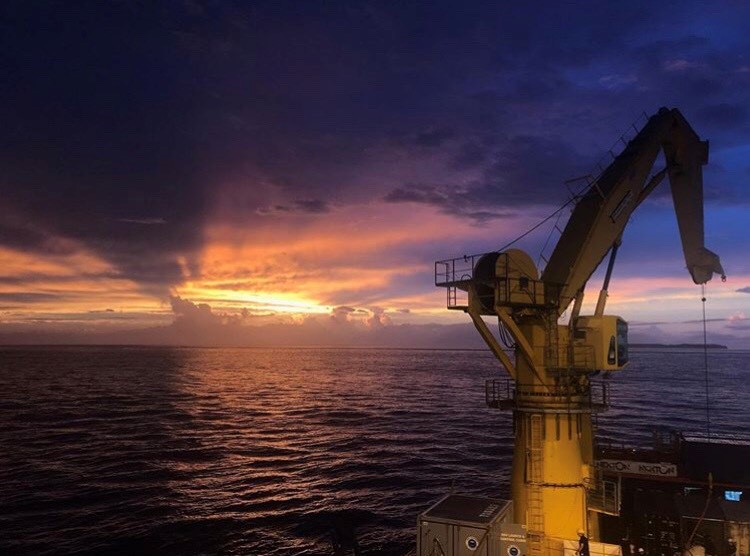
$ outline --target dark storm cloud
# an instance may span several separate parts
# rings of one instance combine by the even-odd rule
[[[32,287],[37,283],[48,283],[50,279],[49,275],[43,272],[30,272],[16,276],[0,276],[0,284],[8,285],[12,285],[20,288],[25,287]],[[94,273],[82,272],[79,274],[68,276],[54,276],[55,283],[61,285],[69,284],[74,285],[82,280],[93,280],[120,279],[121,275],[116,272],[98,272]]]
[[[698,319],[681,321],[679,324],[700,324],[704,322],[728,322],[726,318],[708,318],[710,319],[705,319],[705,321],[703,319],[697,320]]]
[[[178,280],[180,273],[174,253],[190,253],[200,243],[200,224],[205,196],[201,186],[191,119],[197,96],[180,51],[166,37],[170,23],[161,9],[122,4],[62,3],[31,4],[11,1],[2,7],[2,62],[7,74],[3,82],[4,101],[0,107],[3,121],[3,147],[0,158],[4,170],[0,186],[5,204],[35,223],[52,237],[58,235],[79,240],[150,290]],[[164,219],[157,232],[152,226],[133,226],[127,220],[151,221]],[[2,239],[10,244],[23,239],[23,229]]]
[[[484,173],[484,179],[476,192],[479,199],[489,199],[491,203],[496,205],[555,204],[565,193],[564,181],[578,177],[588,170],[593,171],[595,158],[578,155],[571,144],[554,137],[516,136],[494,155],[492,162]]]
[[[296,213],[319,214],[327,213],[331,210],[328,203],[319,199],[308,199],[306,200],[297,200],[287,205],[275,205],[267,207],[261,207],[257,209],[256,213],[263,215],[268,215],[288,213]]]
[[[279,196],[236,205],[240,218],[263,212],[325,214],[333,204],[370,198],[424,203],[478,221],[501,217],[531,204],[558,203],[568,196],[562,181],[591,170],[590,164],[637,114],[666,105],[680,105],[699,131],[717,144],[739,144],[747,126],[750,71],[741,55],[750,48],[747,36],[710,27],[698,3],[601,3],[590,5],[474,2],[458,6],[452,3],[290,2],[191,2],[181,3],[3,3],[0,60],[4,68],[0,191],[5,205],[28,221],[43,223],[37,231],[0,221],[0,243],[43,250],[54,247],[49,238],[59,235],[80,241],[150,291],[162,293],[183,278],[179,257],[191,258],[201,247],[202,231],[219,185],[237,181],[245,189],[257,188],[250,174],[280,191]],[[398,164],[415,156],[432,156],[444,161],[447,169],[474,173],[456,186],[437,175],[398,179]],[[362,181],[376,150],[395,169],[379,190],[366,189]],[[722,178],[722,199],[736,197],[738,188],[731,171]],[[726,23],[746,21],[746,8],[732,4],[739,12]]]
[[[418,203],[431,205],[437,207],[444,213],[468,217],[480,223],[491,220],[515,216],[517,214],[510,211],[481,210],[480,206],[493,204],[491,198],[485,199],[481,197],[481,187],[468,189],[448,186],[423,185],[417,184],[394,189],[385,196],[384,200],[391,203]]]
[[[64,255],[74,252],[72,246],[61,241],[45,232],[43,227],[37,226],[18,218],[18,215],[11,214],[3,209],[8,207],[1,207],[0,212],[0,245],[24,251],[31,251],[45,254]]]
[[[587,168],[593,168],[594,160],[580,155],[559,139],[529,136],[517,136],[509,139],[501,146],[494,145],[477,148],[477,152],[482,152],[480,159],[488,162],[482,172],[482,178],[464,186],[409,184],[394,189],[384,196],[386,201],[394,203],[410,202],[436,206],[445,213],[462,215],[480,221],[513,216],[518,213],[510,209],[531,205],[557,204],[571,194],[564,185],[564,181],[576,177]]]
[[[449,128],[435,128],[418,133],[415,138],[415,144],[425,147],[438,147],[445,143],[448,140],[454,137],[455,133]]]
[[[181,324],[186,323],[193,325],[210,325],[221,323],[221,318],[213,313],[210,306],[205,303],[196,304],[189,300],[176,296],[170,296],[169,300],[173,312],[176,318],[175,323]]]
[[[43,303],[60,299],[62,296],[54,294],[46,293],[18,292],[0,292],[0,302],[21,303],[25,304],[28,303]]]
[[[156,217],[150,218],[121,218],[117,221],[121,222],[133,224],[146,225],[155,225],[166,224],[167,222],[164,218]]]
[[[329,211],[330,209],[327,203],[319,199],[314,199],[310,200],[299,200],[294,202],[294,208],[303,212],[311,213],[316,214],[325,213]]]

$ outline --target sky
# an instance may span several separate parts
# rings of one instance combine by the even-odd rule
[[[434,260],[497,249],[522,234],[570,198],[566,180],[590,173],[619,137],[662,106],[678,107],[711,149],[704,180],[706,245],[721,256],[728,280],[710,282],[706,288],[709,341],[747,348],[750,335],[750,261],[748,257],[750,150],[750,7],[746,2],[414,2],[242,2],[186,0],[178,3],[9,1],[0,5],[0,343],[148,343],[218,345],[305,345],[480,346],[465,314],[445,310],[445,291],[433,286]],[[668,186],[664,185],[630,218],[611,285],[608,311],[629,320],[632,341],[702,342],[701,292],[686,272]],[[517,244],[536,260],[554,245],[553,220]],[[602,279],[599,273],[589,282],[588,311]]]

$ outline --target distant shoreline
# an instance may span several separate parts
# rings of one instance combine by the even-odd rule
[[[643,343],[632,343],[628,347],[633,348],[704,348],[703,344],[686,343],[678,344]],[[719,344],[706,344],[707,349],[728,349],[728,346]]]

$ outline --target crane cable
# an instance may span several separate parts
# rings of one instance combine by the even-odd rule
[[[708,355],[707,332],[706,305],[705,282],[701,286],[702,317],[705,379],[706,397],[706,426],[707,440],[710,444],[710,408],[709,385],[709,374]],[[713,490],[713,478],[711,473],[708,474],[708,490],[705,504],[703,510],[692,531],[685,545],[686,550],[690,556],[693,556],[693,550],[692,542],[701,524],[704,520],[710,504]]]
[[[541,265],[541,260],[544,259],[544,253],[553,235],[555,229],[559,229],[558,225],[562,216],[562,212],[558,211],[556,220],[551,229],[544,244],[539,253],[539,256],[537,260],[537,267],[539,268]]]
[[[572,203],[578,201],[582,195],[580,192],[579,194],[575,195],[556,210],[528,230],[497,250],[496,252],[500,252],[504,251],[534,231],[559,214],[564,209]],[[591,188],[587,187],[584,192]]]
[[[708,488],[706,500],[703,510],[694,527],[685,545],[687,552],[692,556],[693,556],[693,550],[692,542],[701,524],[704,520],[711,502],[713,490],[713,476],[711,472],[708,473]]]
[[[710,407],[709,384],[709,370],[708,355],[707,332],[706,305],[705,284],[701,284],[702,319],[703,331],[704,364],[705,376],[706,409],[706,429],[707,439],[710,443],[711,436],[710,421]]]

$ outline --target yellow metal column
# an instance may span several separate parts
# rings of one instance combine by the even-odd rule
[[[577,529],[588,530],[585,482],[588,466],[593,464],[591,420],[585,397],[579,391],[588,389],[587,378],[577,378],[582,382],[566,382],[557,374],[565,363],[561,358],[556,334],[550,333],[550,327],[536,318],[519,323],[519,328],[530,346],[536,369],[532,369],[520,355],[516,356],[516,383],[515,404],[516,440],[512,476],[512,496],[514,501],[516,522],[527,524],[529,556],[542,556],[547,554],[549,547],[561,545],[561,539],[577,539]]]

